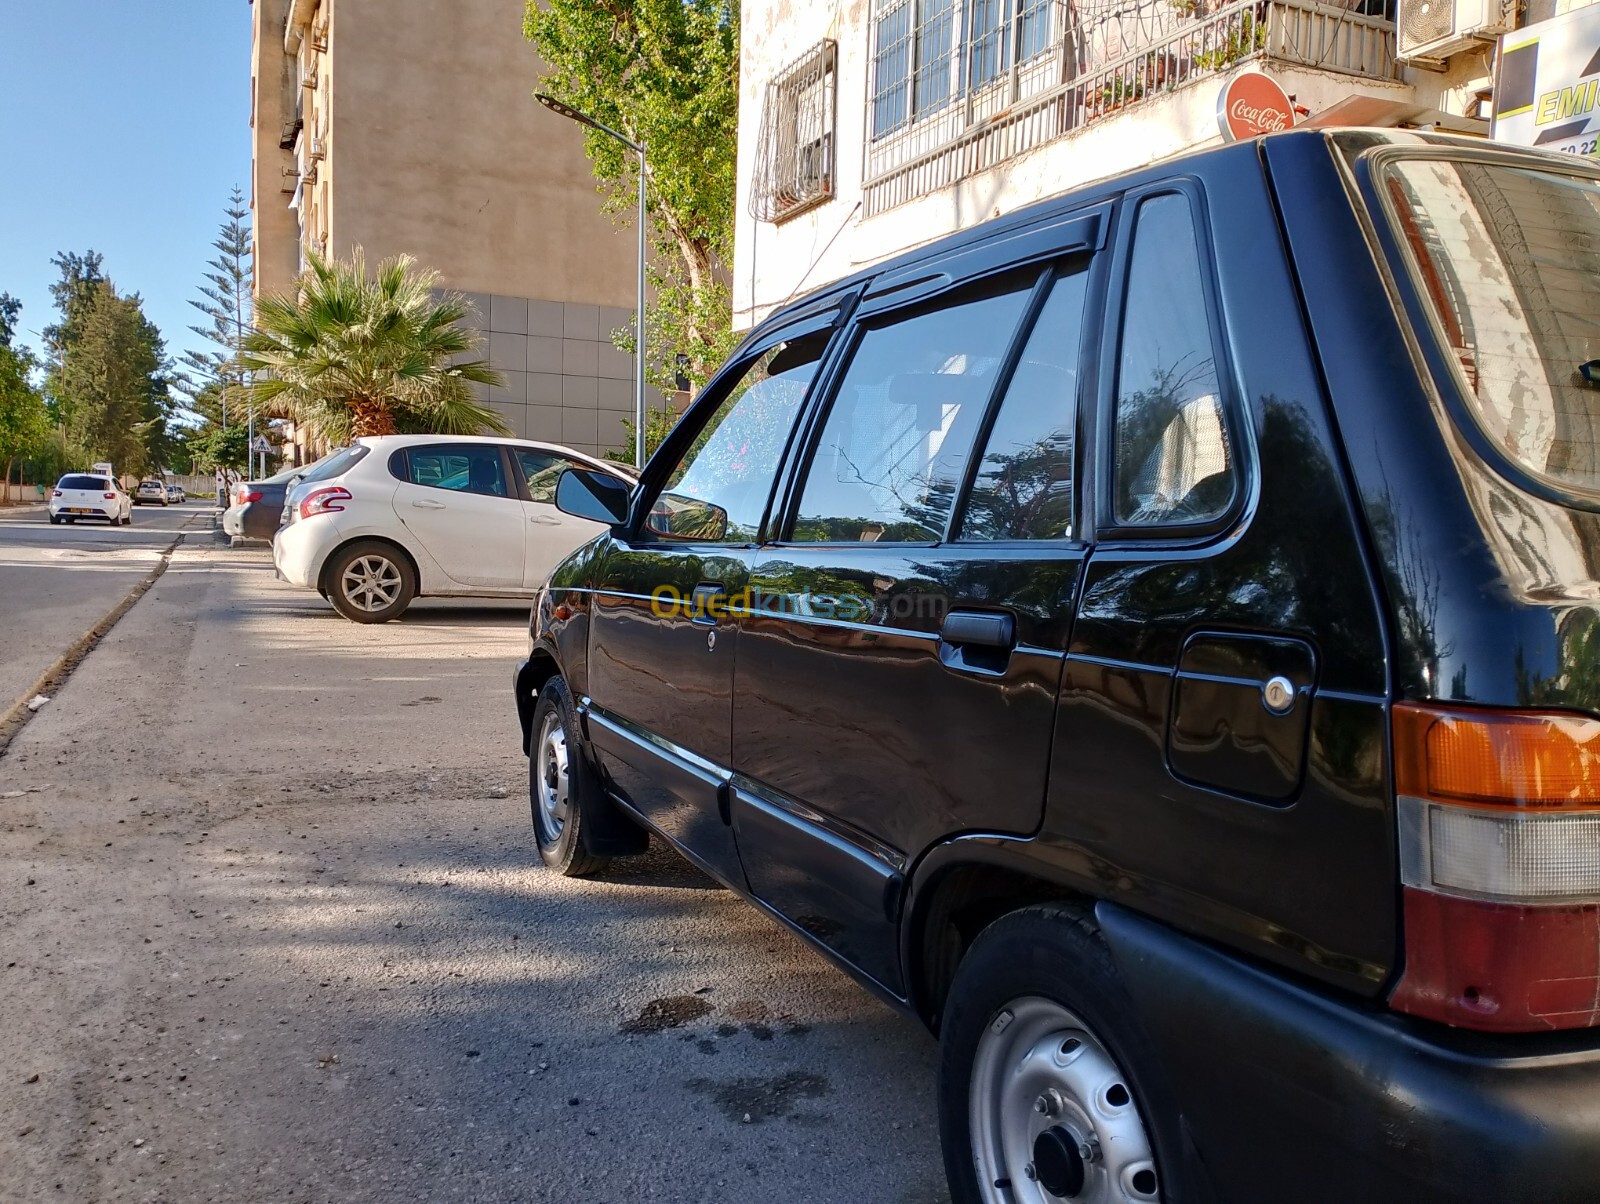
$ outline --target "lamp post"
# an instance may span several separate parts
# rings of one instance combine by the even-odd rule
[[[547,93],[534,92],[537,101],[552,112],[610,136],[638,155],[639,160],[637,225],[638,231],[635,338],[635,468],[643,469],[645,457],[645,402],[644,343],[646,252],[646,148],[587,115],[569,106]]]

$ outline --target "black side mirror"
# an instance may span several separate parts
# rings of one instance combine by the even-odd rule
[[[627,484],[606,473],[582,468],[567,468],[556,483],[555,502],[557,508],[572,516],[609,525],[618,525],[628,518],[631,490]]]

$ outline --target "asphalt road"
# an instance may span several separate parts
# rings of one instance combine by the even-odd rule
[[[274,582],[265,554],[216,548],[180,546],[170,567],[0,758],[0,1025],[0,1200],[524,1200],[934,1204],[945,1199],[933,1115],[933,1043],[751,909],[662,850],[599,881],[571,882],[544,871],[533,848],[508,680],[526,639],[524,610],[425,605],[382,628],[349,625],[315,595]],[[108,685],[129,701],[110,730],[98,701]]]
[[[0,713],[10,706],[68,646],[105,614],[150,570],[181,529],[205,529],[212,506],[200,502],[168,507],[135,506],[130,528],[89,521],[52,527],[43,507],[0,508]]]

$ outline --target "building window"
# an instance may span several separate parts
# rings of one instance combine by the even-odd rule
[[[939,110],[960,92],[981,89],[1012,68],[1048,50],[1052,43],[1053,0],[881,0],[873,32],[872,136],[876,140],[925,115]]]
[[[769,82],[763,112],[751,209],[757,220],[776,221],[831,198],[835,191],[835,123],[837,80],[837,43],[825,39]]]

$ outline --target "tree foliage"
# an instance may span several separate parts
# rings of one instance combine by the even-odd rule
[[[138,295],[121,296],[109,280],[100,279],[83,294],[74,289],[56,293],[64,319],[57,327],[61,362],[52,376],[60,417],[70,440],[95,458],[110,461],[124,474],[163,468],[174,444],[167,425],[174,408],[168,386],[169,363],[159,331],[145,316]]]
[[[4,466],[0,480],[0,501],[4,501],[4,486],[9,483],[15,461],[33,456],[42,448],[50,433],[49,419],[42,395],[31,380],[36,364],[30,351],[13,343],[21,308],[20,302],[9,294],[0,293],[0,465]]]
[[[245,373],[239,362],[244,339],[251,322],[250,303],[254,280],[250,229],[244,220],[249,214],[238,186],[233,189],[213,246],[217,256],[207,263],[199,298],[189,302],[207,321],[188,328],[211,344],[208,350],[187,352],[181,361],[185,379],[180,387],[193,403],[204,390],[216,402],[217,420],[232,416],[236,422],[243,416]]]
[[[650,381],[667,390],[673,387],[675,355],[687,355],[690,384],[698,388],[734,345],[727,266],[731,259],[735,212],[739,31],[739,5],[724,0],[528,0],[523,26],[548,68],[540,87],[565,103],[647,147],[649,164],[647,195],[655,253],[649,266],[654,301],[646,315],[646,363]],[[585,147],[606,198],[605,208],[620,215],[633,212],[637,203],[636,158],[615,139],[587,130]],[[632,350],[632,332],[618,332],[617,345]]]
[[[308,251],[309,266],[299,279],[297,296],[263,296],[256,306],[256,329],[246,334],[240,364],[256,375],[248,388],[257,411],[303,423],[331,442],[404,431],[456,434],[510,433],[499,414],[474,399],[470,385],[502,383],[485,360],[462,360],[479,346],[477,337],[462,325],[468,304],[460,294],[439,291],[439,273],[419,267],[409,255],[388,259],[369,278],[363,253],[358,247],[350,261],[326,260]]]

